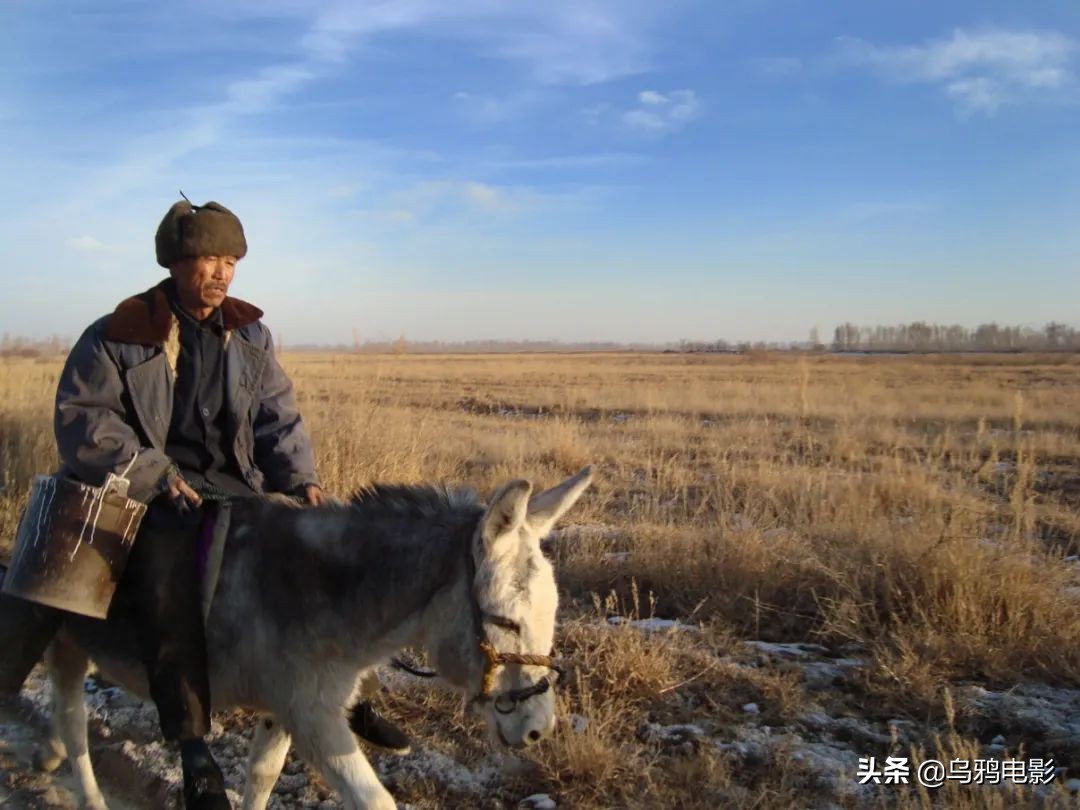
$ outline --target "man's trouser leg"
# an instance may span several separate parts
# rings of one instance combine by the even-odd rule
[[[179,742],[183,769],[185,806],[190,810],[224,810],[230,806],[225,795],[224,779],[203,738],[210,731],[210,696],[205,635],[197,570],[197,531],[168,507],[153,503],[133,548],[124,577],[128,600],[133,611],[142,657],[147,670],[151,694],[157,708],[163,736],[170,742]]]
[[[30,672],[39,660],[58,629],[63,617],[62,611],[34,603],[14,596],[0,595],[0,696],[14,695],[18,693]]]
[[[167,507],[154,503],[132,550],[124,577],[133,611],[142,659],[147,669],[151,695],[157,707],[163,735],[170,742],[204,737],[209,731],[210,695],[204,625],[196,566],[197,541],[195,528],[182,526],[182,518]]]

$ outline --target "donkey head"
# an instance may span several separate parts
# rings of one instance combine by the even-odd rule
[[[532,484],[523,480],[510,481],[496,493],[477,526],[473,540],[471,595],[477,665],[471,669],[480,678],[470,689],[494,737],[509,747],[524,747],[542,740],[555,726],[555,701],[553,689],[557,671],[550,656],[554,640],[557,592],[553,568],[541,552],[540,541],[577,500],[593,478],[592,467],[587,468],[553,488],[531,497]]]

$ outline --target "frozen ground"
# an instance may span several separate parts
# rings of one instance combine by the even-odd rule
[[[819,784],[822,800],[829,796],[846,806],[874,799],[875,787],[857,784],[858,757],[903,752],[928,740],[931,731],[910,720],[871,721],[848,712],[837,712],[834,698],[863,663],[855,649],[832,651],[814,644],[776,644],[748,640],[737,665],[752,668],[797,666],[803,670],[808,696],[814,698],[795,722],[771,727],[755,702],[742,707],[745,723],[721,726],[705,715],[699,722],[667,725],[642,717],[638,738],[666,754],[679,757],[709,744],[736,763],[749,766],[780,756],[795,762]],[[154,708],[90,678],[85,692],[91,717],[93,758],[112,810],[175,806],[181,779],[174,754],[158,741]],[[955,692],[962,733],[982,742],[981,757],[1009,759],[1022,747],[1028,756],[1052,757],[1062,765],[1080,761],[1080,691],[1025,684],[1003,692],[972,685]],[[513,759],[493,751],[468,766],[418,740],[413,754],[405,757],[371,757],[386,784],[397,793],[403,787],[437,794],[444,806],[490,808],[558,808],[559,796],[537,793],[510,798],[497,787],[504,772],[514,767]],[[18,701],[0,708],[0,807],[12,810],[68,810],[75,807],[66,765],[55,775],[38,774],[31,765],[34,746],[41,740],[48,711],[47,689],[38,670]],[[212,746],[225,772],[235,805],[239,808],[251,718],[241,711],[216,716]],[[269,806],[275,810],[342,807],[335,797],[303,763],[290,755]],[[686,625],[642,624],[642,633],[678,632]],[[572,716],[567,733],[581,733],[588,725],[588,718]],[[1058,774],[1063,784],[1072,773]],[[388,682],[402,676],[387,674]]]

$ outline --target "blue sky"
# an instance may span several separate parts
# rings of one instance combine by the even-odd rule
[[[1080,279],[1080,3],[1070,0],[953,2],[812,0],[510,2],[483,0],[318,3],[284,0],[155,3],[7,0],[0,8],[0,237],[6,251],[0,332],[77,335],[90,320],[162,277],[153,259],[153,230],[181,187],[194,201],[218,200],[239,213],[251,246],[232,291],[266,309],[267,323],[289,343],[382,339],[560,338],[565,340],[804,339],[814,325],[826,336],[843,319],[869,324],[924,319],[949,323],[1075,321]]]

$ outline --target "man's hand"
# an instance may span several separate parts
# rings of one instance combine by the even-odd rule
[[[315,484],[309,484],[304,487],[304,496],[308,504],[312,506],[322,506],[326,501],[326,496],[321,487]]]
[[[167,496],[171,504],[178,507],[181,505],[181,498],[186,499],[187,503],[193,506],[199,506],[202,500],[201,496],[189,486],[185,480],[180,476],[176,476],[168,485]]]

